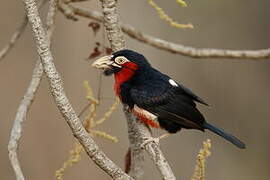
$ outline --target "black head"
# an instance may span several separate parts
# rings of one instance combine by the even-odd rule
[[[131,50],[125,49],[126,50],[121,50],[114,53],[110,56],[106,56],[99,59],[95,61],[92,65],[93,66],[100,69],[103,69],[105,75],[110,75],[117,72],[121,71],[123,69],[129,69],[134,71],[135,72],[143,71],[147,68],[151,67],[147,60],[143,55]]]
[[[130,61],[138,65],[140,67],[138,68],[143,68],[149,66],[151,66],[147,60],[143,55],[139,53],[128,49],[123,49],[125,50],[116,51],[118,52],[113,53],[113,59],[112,57],[113,61],[116,57],[123,56],[129,60]]]

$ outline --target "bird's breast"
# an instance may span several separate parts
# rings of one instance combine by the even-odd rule
[[[134,71],[130,69],[124,68],[122,69],[120,69],[122,70],[114,74],[115,80],[115,82],[114,89],[117,96],[120,96],[121,92],[121,85],[126,82],[130,80],[134,74]]]

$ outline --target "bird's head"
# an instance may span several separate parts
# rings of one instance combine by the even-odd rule
[[[126,50],[121,50],[116,52],[111,55],[102,57],[96,60],[92,65],[93,67],[104,70],[104,74],[108,76],[108,75],[117,74],[134,75],[140,70],[142,70],[148,67],[150,67],[150,65],[144,56],[134,51],[125,49]]]

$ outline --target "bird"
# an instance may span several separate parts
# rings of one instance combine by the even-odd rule
[[[104,75],[108,76],[113,75],[115,80],[114,87],[114,91],[124,105],[142,122],[153,128],[160,128],[166,130],[170,135],[178,132],[182,129],[193,129],[203,131],[208,130],[222,137],[240,149],[243,149],[247,146],[243,142],[233,135],[214,125],[209,123],[198,109],[196,102],[208,106],[209,106],[204,100],[182,84],[177,82],[167,75],[152,67],[148,60],[141,54],[132,50],[127,49],[123,49],[106,56],[99,58],[92,63],[92,67],[103,70]]]

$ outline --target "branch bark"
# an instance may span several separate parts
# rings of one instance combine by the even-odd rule
[[[50,49],[48,39],[42,26],[41,20],[34,0],[21,0],[24,4],[29,21],[31,25],[39,56],[40,56],[44,71],[49,81],[52,94],[59,110],[67,122],[71,129],[74,135],[82,145],[90,158],[102,169],[109,175],[114,179],[118,180],[122,180],[133,179],[126,174],[105,155],[99,148],[94,141],[86,131],[83,127],[81,122],[77,116],[68,99],[65,94],[63,87],[62,80],[53,62],[53,58]]]
[[[257,50],[233,50],[223,49],[201,48],[197,48],[180,44],[173,43],[153,36],[147,34],[141,31],[136,29],[130,25],[121,23],[121,27],[124,33],[133,38],[141,42],[148,44],[152,46],[169,52],[191,57],[194,58],[217,58],[240,59],[251,59],[255,60],[268,59],[270,56],[270,48]],[[96,20],[100,22],[104,21],[101,13],[84,8],[78,7],[74,5],[69,4],[70,9],[76,15]]]

